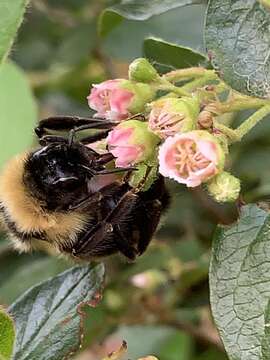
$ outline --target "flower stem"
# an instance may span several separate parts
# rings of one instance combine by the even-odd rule
[[[218,78],[214,70],[207,70],[203,68],[197,67],[199,68],[193,68],[176,70],[169,73],[160,78],[159,83],[159,89],[163,90],[167,90],[175,93],[181,96],[191,96],[191,92],[197,88],[201,87],[207,83],[212,80],[217,80]],[[191,78],[195,78],[194,80],[180,87],[175,86],[170,82],[175,82],[181,80],[187,80]]]
[[[240,141],[257,123],[258,123],[267,115],[270,113],[270,104],[264,106],[260,109],[258,110],[240,125],[235,131],[236,134]]]
[[[217,77],[215,73],[211,72],[212,73],[208,73],[203,76],[192,81],[188,83],[181,87],[182,90],[188,91],[190,92],[207,84],[209,81],[217,79]]]
[[[196,78],[204,76],[208,74],[215,74],[215,78],[217,76],[213,70],[208,70],[202,67],[192,67],[185,69],[181,69],[169,72],[167,74],[163,75],[163,78],[171,82],[175,82],[192,78]]]
[[[234,132],[237,130],[232,129],[225,125],[221,123],[219,123],[216,119],[213,123],[213,127],[218,130],[225,135],[226,135],[229,140],[230,144],[231,143],[239,141],[239,139],[236,133]]]
[[[242,97],[238,97],[233,99],[225,103],[221,103],[218,105],[218,109],[219,113],[224,113],[238,111],[249,109],[260,108],[260,107],[270,105],[269,100],[260,99],[248,97]]]
[[[241,124],[237,129],[232,129],[216,121],[214,121],[214,128],[218,129],[219,130],[228,137],[231,143],[241,141],[244,136],[256,125],[267,115],[270,114],[270,104],[262,107],[258,110]]]
[[[188,92],[186,90],[182,90],[182,88],[180,87],[178,87],[172,84],[164,78],[161,78],[158,84],[157,83],[157,87],[159,90],[163,90],[175,93],[176,94],[182,96],[186,96],[191,97],[192,95]]]

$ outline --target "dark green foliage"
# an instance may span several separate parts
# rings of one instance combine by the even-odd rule
[[[14,319],[17,333],[13,356],[16,360],[23,359],[50,359],[60,360],[78,349],[81,341],[82,321],[82,305],[90,304],[94,305],[100,299],[104,278],[104,269],[101,264],[90,267],[75,267],[30,289],[24,294],[9,308],[9,312]]]

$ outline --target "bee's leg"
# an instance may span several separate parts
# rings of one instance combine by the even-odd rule
[[[88,194],[90,195],[80,200],[69,205],[68,209],[66,210],[71,211],[73,211],[78,209],[82,210],[84,208],[90,208],[88,207],[92,204],[98,203],[102,198],[102,194],[99,192],[97,192],[93,194]]]
[[[132,167],[122,168],[105,169],[101,170],[96,170],[87,166],[83,165],[79,165],[79,166],[87,171],[91,176],[98,175],[105,175],[117,173],[124,172],[132,170],[136,170],[135,171],[138,169]]]
[[[147,191],[142,192],[138,193],[139,199],[140,197],[141,210],[137,212],[137,223],[144,229],[141,233],[140,241],[138,246],[139,254],[142,254],[146,249],[159,224],[161,215],[168,209],[170,202],[170,196],[168,191],[165,185],[164,179],[161,175],[158,178]]]
[[[118,123],[119,122],[104,121],[106,120],[100,121],[94,121],[88,124],[81,125],[77,127],[72,128],[69,132],[69,143],[72,144],[76,133],[84,130],[95,129],[97,130],[102,129],[109,129],[109,130],[115,127]]]
[[[160,176],[150,189],[144,192],[139,192],[135,193],[135,189],[127,188],[119,199],[105,218],[89,230],[82,234],[74,246],[72,252],[75,257],[86,259],[97,256],[106,256],[119,251],[129,259],[133,260],[145,251],[153,235],[157,228],[161,215],[168,206],[169,196],[164,184],[164,179]],[[119,191],[119,187],[115,183],[111,196]],[[110,186],[100,189],[100,192],[109,195],[108,190]],[[127,185],[122,185],[123,190]]]
[[[104,130],[106,131],[101,131],[92,135],[85,137],[79,140],[83,144],[90,144],[103,139],[106,138],[110,130]]]
[[[82,258],[100,257],[109,255],[118,251],[124,254],[129,260],[134,260],[138,254],[137,243],[129,226],[132,219],[132,213],[137,205],[138,200],[138,196],[131,191],[127,191],[122,197],[116,205],[110,212],[107,217],[82,235],[74,246],[72,252],[75,257]]]
[[[103,187],[99,189],[99,191],[90,194],[84,198],[78,201],[73,203],[69,205],[68,211],[72,211],[78,209],[82,210],[80,209],[89,208],[92,204],[96,203],[100,203],[105,196],[112,196],[116,193],[119,192],[120,188],[119,182],[113,182],[110,184],[106,185]]]
[[[89,118],[74,116],[54,116],[56,117],[51,117],[40,120],[38,125],[35,129],[35,133],[40,139],[42,136],[47,134],[48,130],[57,131],[68,131],[75,130],[75,132],[80,131],[86,129],[109,129],[117,124],[117,122],[111,122],[104,119],[93,118]]]
[[[43,146],[45,146],[51,143],[67,143],[68,141],[65,137],[61,136],[49,135],[45,135],[39,139],[39,144]]]

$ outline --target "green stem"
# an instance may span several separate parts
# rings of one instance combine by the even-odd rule
[[[257,111],[241,124],[235,131],[236,134],[240,141],[257,123],[258,123],[267,115],[270,113],[270,104],[264,106],[260,109]]]
[[[188,83],[181,87],[182,90],[188,91],[190,92],[205,85],[210,81],[216,79],[216,74],[212,72],[210,73],[208,73],[203,76],[192,81]]]
[[[231,143],[241,141],[244,136],[256,125],[267,115],[270,114],[270,104],[264,106],[260,109],[258,110],[246,120],[236,129],[235,130],[228,127],[215,121],[214,122],[214,128],[218,129],[219,130],[228,137]]]
[[[217,79],[217,76],[215,72],[211,70],[207,70],[203,68],[191,68],[187,69],[182,69],[174,71],[163,76],[159,81],[158,89],[163,90],[167,90],[175,93],[181,96],[191,96],[190,92],[206,84],[212,80]],[[194,77],[196,79],[180,87],[173,85],[170,81],[174,82],[188,78],[189,77]]]
[[[222,124],[215,120],[213,123],[213,127],[218,130],[222,132],[223,134],[227,136],[230,142],[231,143],[239,141],[239,139],[237,135],[234,130],[223,124]]]
[[[192,95],[188,92],[186,90],[182,90],[182,88],[180,87],[178,87],[170,83],[170,82],[163,78],[161,78],[159,83],[157,84],[157,88],[158,90],[162,90],[172,92],[180,96],[186,96],[191,97]]]
[[[231,100],[226,103],[219,104],[218,109],[219,113],[224,113],[238,111],[250,109],[258,108],[269,105],[269,100],[245,97],[241,98],[240,97],[235,99]]]
[[[215,74],[215,78],[217,76],[213,70],[208,70],[202,67],[191,67],[191,68],[175,70],[168,73],[163,76],[164,79],[171,82],[175,82],[192,78],[196,78],[200,77],[205,76],[208,74]]]

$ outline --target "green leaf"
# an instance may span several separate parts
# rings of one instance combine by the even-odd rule
[[[33,134],[33,128],[37,118],[37,107],[31,91],[30,87],[24,74],[15,64],[7,63],[0,66],[0,141],[1,145],[0,160],[0,167],[10,157],[24,150],[31,145]]]
[[[29,0],[1,0],[0,5],[0,64],[8,54],[14,40],[17,31],[22,21],[25,10]]]
[[[95,305],[100,298],[100,294],[104,279],[104,268],[102,264],[90,266],[77,266],[30,289],[24,294],[11,306],[9,310],[15,321],[17,333],[15,345],[15,350],[13,355],[16,360],[31,359],[47,360],[48,359],[61,360],[65,358],[72,352],[78,350],[80,344],[82,323],[81,314],[81,306],[84,304]]]
[[[133,20],[146,20],[152,17],[152,16],[161,14],[170,10],[189,5],[196,4],[204,3],[204,0],[148,0],[147,2],[144,0],[121,0],[119,3],[113,6],[106,9],[101,13],[99,21],[99,32],[101,36],[105,36],[116,26],[122,21],[122,18]]]
[[[152,63],[160,68],[160,65],[164,65],[171,70],[175,68],[178,69],[196,66],[204,65],[208,61],[204,55],[189,48],[170,43],[160,39],[150,37],[145,40],[143,47],[144,56],[149,59]]]
[[[247,359],[251,360],[255,359],[266,360],[270,359],[270,351],[265,352],[267,335],[269,324],[270,268],[269,256],[270,250],[270,214],[253,204],[243,207],[239,221],[230,227],[220,227],[215,237],[210,272],[210,296],[213,315],[228,354],[229,358],[234,360]]]
[[[270,59],[269,55],[270,37],[270,19],[269,12],[256,0],[231,0],[227,1],[221,0],[211,0],[208,7],[206,22],[205,36],[207,48],[214,67],[219,70],[221,76],[232,88],[249,95],[268,98],[270,95]]]
[[[147,37],[151,34],[152,37],[160,38],[170,42],[179,44],[197,49],[204,49],[203,40],[204,17],[206,9],[206,5],[193,6],[181,7],[153,17],[145,21],[140,22],[139,27],[137,21],[126,19],[105,38],[103,44],[104,50],[108,56],[111,56],[117,59],[121,59],[129,62],[142,55],[142,44]]]
[[[0,307],[0,360],[8,360],[10,359],[12,354],[15,335],[15,330],[14,325],[12,320],[4,310]]]

